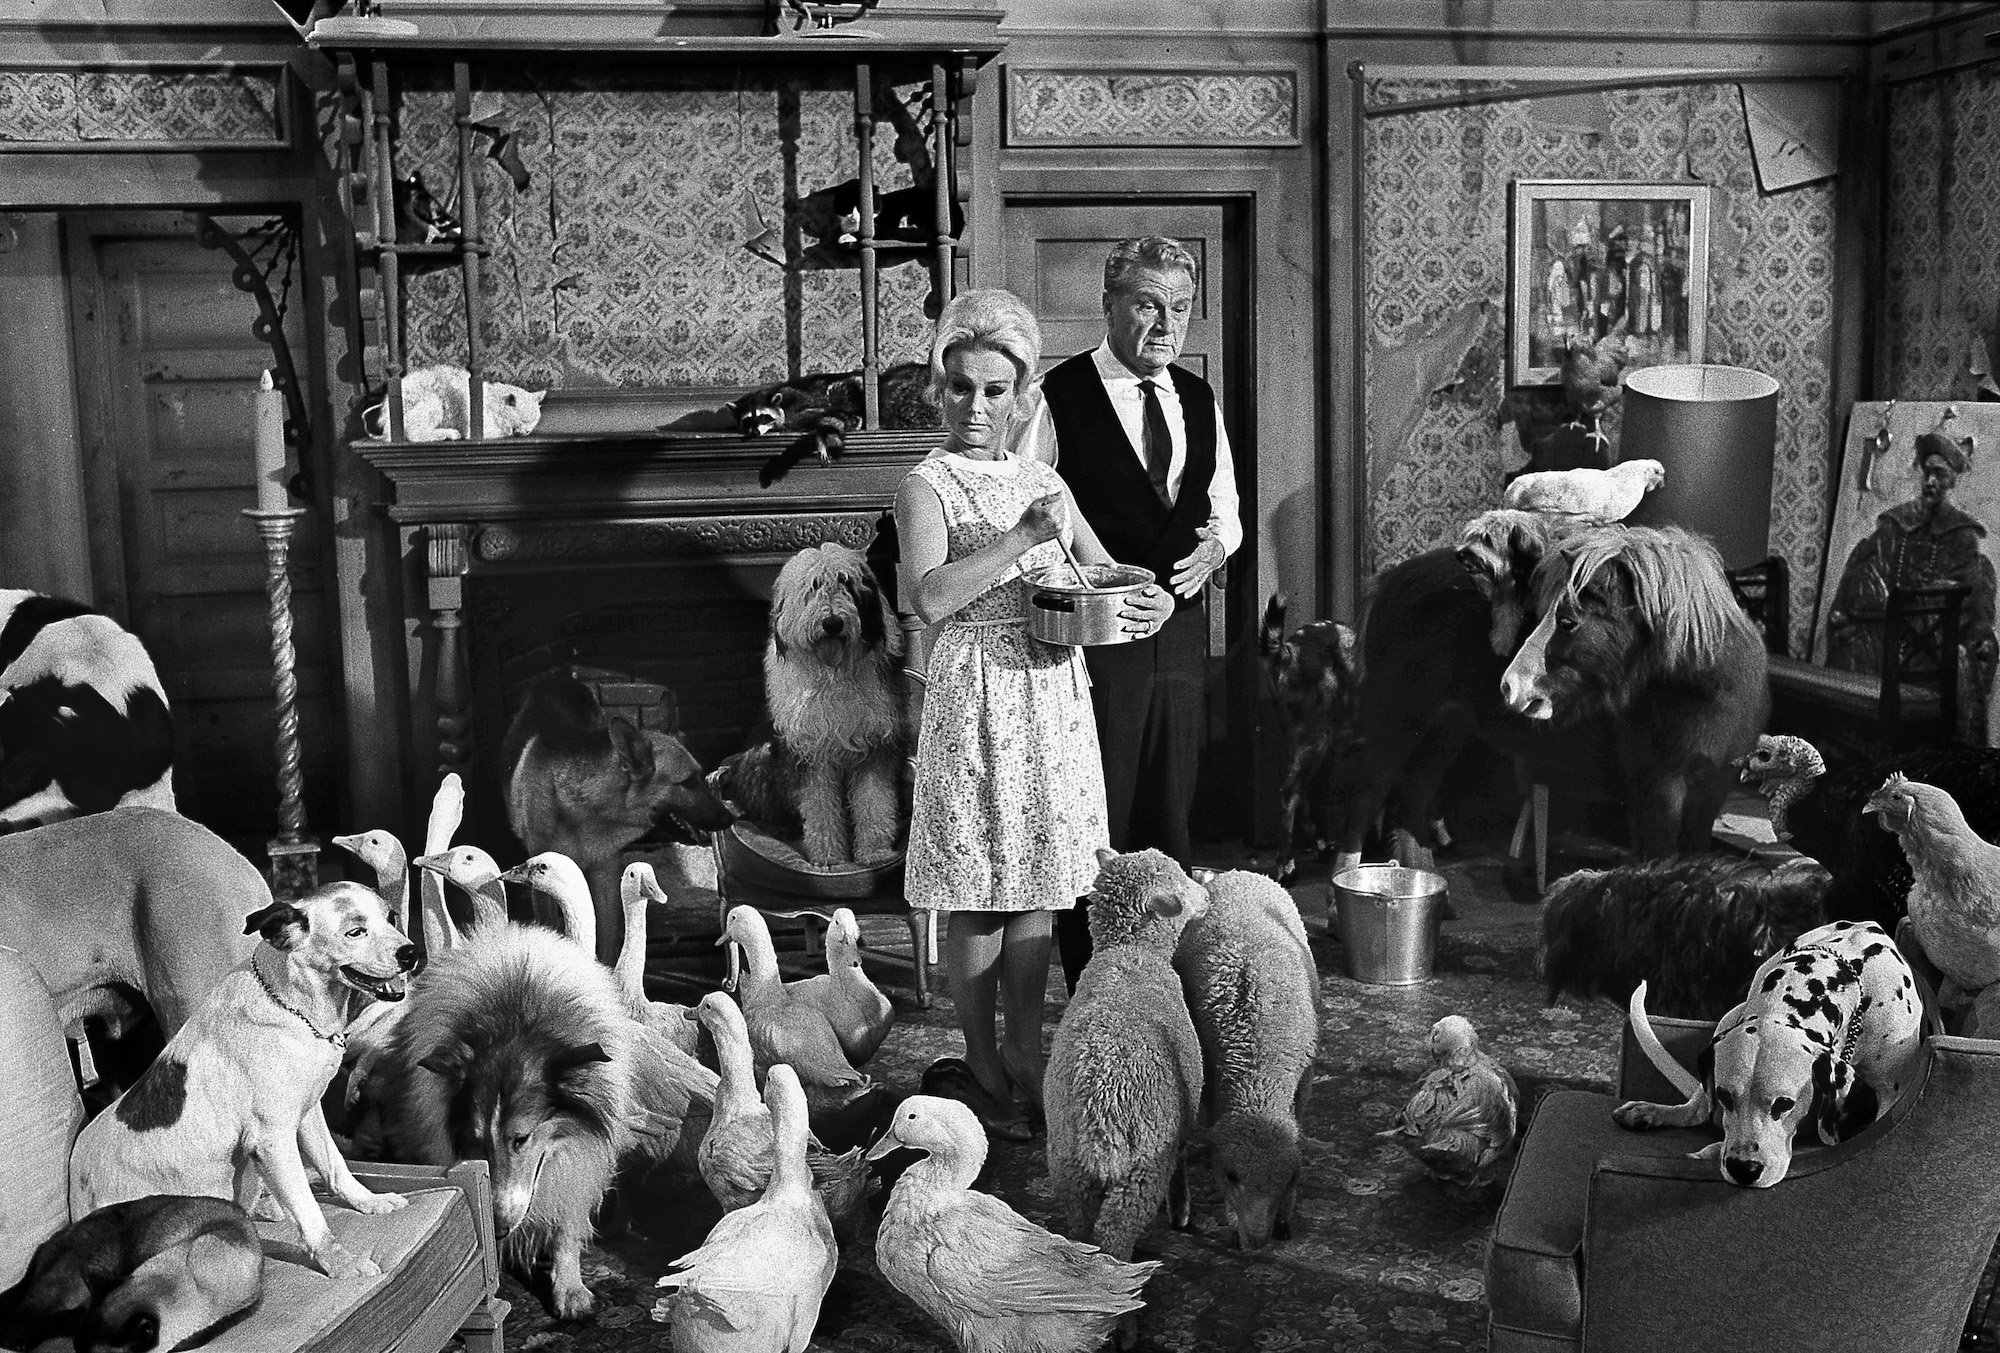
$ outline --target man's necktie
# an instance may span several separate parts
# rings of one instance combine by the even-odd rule
[[[1148,475],[1153,488],[1163,505],[1171,508],[1173,504],[1169,489],[1169,478],[1173,448],[1171,435],[1155,383],[1149,380],[1143,380],[1138,384],[1144,400],[1143,423],[1143,452]]]

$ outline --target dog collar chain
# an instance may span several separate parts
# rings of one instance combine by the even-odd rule
[[[276,1005],[300,1019],[315,1038],[327,1042],[335,1048],[344,1050],[347,1040],[344,1032],[325,1033],[319,1030],[308,1015],[283,999],[266,980],[253,954],[250,968],[257,981],[267,995]]]
[[[1840,1056],[1841,1061],[1849,1064],[1853,1064],[1856,1047],[1862,1030],[1862,1016],[1858,1010],[1855,1015],[1850,1019],[1842,1045]]]

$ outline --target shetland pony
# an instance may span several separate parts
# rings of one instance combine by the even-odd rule
[[[1538,514],[1495,509],[1469,523],[1457,548],[1428,551],[1380,573],[1374,581],[1362,631],[1358,715],[1362,761],[1341,822],[1337,870],[1359,862],[1364,840],[1393,792],[1401,802],[1397,816],[1424,848],[1437,842],[1435,799],[1447,772],[1474,738],[1511,757],[1526,760],[1538,778],[1598,797],[1614,792],[1605,765],[1610,749],[1609,728],[1588,724],[1554,731],[1509,713],[1500,699],[1500,678],[1530,614],[1530,583],[1544,553],[1570,524]]]
[[[1535,604],[1541,618],[1501,677],[1501,692],[1512,712],[1556,726],[1594,717],[1610,717],[1616,730],[1616,756],[1636,852],[1643,860],[1702,851],[1734,777],[1730,763],[1753,750],[1768,713],[1766,654],[1761,637],[1736,602],[1714,547],[1683,530],[1615,527],[1593,528],[1563,542],[1541,563],[1535,578]]]

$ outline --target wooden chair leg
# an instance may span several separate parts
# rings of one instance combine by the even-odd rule
[[[471,1313],[460,1327],[459,1334],[468,1353],[504,1353],[504,1322],[511,1309],[511,1303],[496,1297],[490,1297]]]
[[[1548,878],[1548,847],[1550,792],[1547,784],[1537,783],[1532,788],[1530,799],[1534,824],[1536,880],[1538,895],[1546,893]]]
[[[911,909],[908,918],[912,944],[912,955],[917,1004],[920,1009],[929,1009],[932,1002],[929,979],[931,966],[935,961],[935,943],[936,911],[924,909]]]

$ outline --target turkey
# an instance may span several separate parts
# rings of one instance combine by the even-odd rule
[[[1941,789],[1959,805],[1972,831],[1989,841],[2000,837],[2000,749],[1947,746],[1897,752],[1853,767],[1826,772],[1820,753],[1800,737],[1764,735],[1742,766],[1742,780],[1754,783],[1772,805],[1773,828],[1797,850],[1818,860],[1833,876],[1823,904],[1827,920],[1874,921],[1891,933],[1904,913],[1913,875],[1899,840],[1863,816],[1864,805],[1893,772]]]

